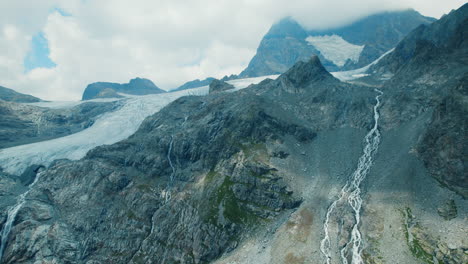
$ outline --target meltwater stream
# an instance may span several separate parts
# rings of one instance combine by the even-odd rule
[[[33,182],[29,186],[28,190],[26,191],[18,197],[18,201],[15,205],[8,209],[7,215],[7,219],[5,223],[1,232],[0,251],[0,263],[2,263],[2,259],[3,255],[6,245],[8,237],[15,219],[17,214],[22,207],[25,203],[26,201],[26,197],[28,194],[32,189],[37,182],[40,177],[41,173],[40,171],[36,176]]]
[[[321,242],[320,249],[325,258],[325,263],[330,264],[332,259],[331,239],[329,232],[329,226],[332,215],[337,207],[342,206],[350,206],[354,215],[354,221],[349,240],[346,244],[340,251],[341,263],[348,264],[347,253],[351,248],[351,264],[362,264],[363,262],[361,255],[362,251],[361,241],[362,242],[361,234],[359,230],[360,218],[360,214],[362,203],[360,184],[366,177],[372,165],[375,154],[377,152],[380,141],[380,133],[378,129],[379,114],[378,109],[380,105],[380,97],[384,94],[379,89],[374,90],[379,93],[376,97],[376,103],[373,108],[374,120],[374,125],[365,137],[365,145],[363,153],[358,162],[358,166],[341,190],[340,194],[334,202],[330,205],[326,214],[325,221],[323,226],[324,230],[324,237]]]

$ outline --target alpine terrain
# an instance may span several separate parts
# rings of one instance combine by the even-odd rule
[[[80,102],[48,102],[8,90],[0,93],[0,263],[201,263],[234,264],[364,263],[447,264],[468,263],[468,175],[465,168],[468,155],[468,3],[437,20],[423,16],[414,10],[380,13],[339,28],[320,31],[306,30],[290,17],[274,25],[263,39],[249,66],[238,76],[189,82],[175,91],[165,92],[148,80],[137,78],[127,84],[95,83],[88,85]]]

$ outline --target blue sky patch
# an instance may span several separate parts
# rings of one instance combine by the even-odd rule
[[[31,49],[25,57],[24,62],[25,71],[28,72],[36,68],[52,68],[57,65],[49,58],[50,52],[48,44],[48,41],[43,32],[40,32],[32,37],[31,44]]]
[[[55,11],[59,13],[62,16],[66,17],[71,16],[71,14],[67,12],[60,8],[56,7],[54,8],[52,8],[50,12],[51,13],[55,12]]]

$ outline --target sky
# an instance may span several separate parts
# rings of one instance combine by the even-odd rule
[[[0,85],[48,100],[79,100],[86,86],[91,83],[101,81],[124,83],[135,77],[149,78],[160,88],[168,90],[178,87],[187,81],[240,73],[254,55],[262,37],[273,23],[286,16],[291,16],[311,30],[339,26],[373,13],[412,8],[424,15],[437,18],[464,4],[463,0],[273,0],[79,0],[1,0],[0,5]]]

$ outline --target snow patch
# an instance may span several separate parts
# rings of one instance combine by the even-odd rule
[[[252,84],[257,84],[266,79],[275,79],[280,75],[268,75],[270,76],[265,76],[249,78],[245,79],[239,79],[235,80],[227,81],[227,83],[234,85],[236,91],[247,87]]]
[[[384,57],[393,51],[395,49],[391,49],[382,55],[377,59],[368,65],[364,67],[358,69],[347,71],[335,72],[331,72],[332,75],[342,81],[348,81],[363,77],[370,75],[366,73],[370,67],[376,64]]]
[[[365,45],[360,46],[349,43],[340,36],[336,35],[327,35],[323,36],[310,36],[305,39],[309,44],[313,46],[328,60],[332,61],[335,65],[340,66],[344,66],[347,60],[349,59],[355,62],[358,62],[361,53]]]

